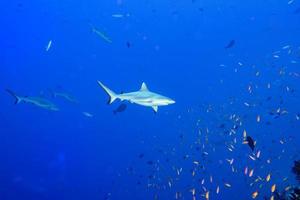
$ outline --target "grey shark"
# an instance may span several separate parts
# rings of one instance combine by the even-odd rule
[[[13,91],[6,89],[7,92],[15,98],[15,104],[18,104],[22,102],[27,103],[29,103],[42,108],[53,111],[59,111],[59,108],[54,104],[46,99],[39,97],[21,96],[16,95]]]
[[[175,101],[169,98],[153,92],[149,91],[146,84],[143,82],[141,87],[140,90],[133,92],[127,93],[117,94],[111,90],[102,83],[99,80],[98,83],[104,90],[109,96],[110,98],[108,103],[110,104],[114,102],[117,99],[121,99],[119,100],[124,101],[125,100],[131,102],[129,103],[134,103],[139,105],[148,107],[152,107],[155,112],[157,112],[159,106],[165,106],[176,103],[175,102]]]
[[[62,92],[51,91],[54,98],[60,97],[70,102],[74,103],[78,103],[76,99],[72,96],[66,93]]]

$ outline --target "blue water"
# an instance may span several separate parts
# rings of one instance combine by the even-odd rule
[[[205,199],[205,195],[209,190],[209,199],[250,199],[253,192],[258,191],[257,199],[271,196],[271,186],[275,183],[279,192],[288,186],[298,184],[290,170],[295,160],[300,159],[300,37],[300,26],[299,1],[250,0],[242,1],[199,0],[179,1],[143,0],[137,1],[121,0],[113,1],[45,0],[15,1],[0,1],[0,43],[1,47],[0,62],[0,200],[51,200],[154,199],[181,199]],[[114,115],[113,111],[120,105],[119,101],[107,106],[107,96],[97,83],[98,79],[117,93],[135,91],[145,82],[150,90],[177,100],[174,105],[160,107],[156,115],[151,108],[127,103],[127,110]],[[39,96],[49,100],[58,106],[60,110],[56,112],[25,103],[14,105],[14,98],[4,90],[9,89],[22,96]],[[52,95],[50,91],[60,91],[72,95],[78,102],[74,103]],[[256,141],[255,150],[251,150],[243,141],[244,130]],[[92,30],[93,25],[113,42],[106,41]],[[243,174],[246,167],[254,170],[253,176]],[[261,156],[253,161],[249,156],[255,157],[260,150]],[[233,39],[235,44],[229,48],[225,48]],[[51,39],[52,45],[47,52],[46,47]],[[265,179],[270,172],[271,180],[267,183]],[[83,112],[91,113],[92,117],[85,116]],[[218,185],[221,192],[216,193]],[[119,18],[114,14],[123,14]]]

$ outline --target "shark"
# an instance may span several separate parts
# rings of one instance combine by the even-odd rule
[[[73,103],[77,103],[77,101],[74,97],[69,94],[62,92],[50,91],[52,94],[54,98],[60,97],[68,101]]]
[[[89,24],[92,30],[92,32],[96,34],[104,40],[104,41],[108,43],[112,43],[112,41],[106,34],[95,27],[94,25],[90,24]]]
[[[145,82],[142,83],[141,87],[138,91],[126,93],[117,94],[103,84],[102,82],[98,81],[98,83],[108,95],[109,99],[108,104],[112,104],[116,99],[118,99],[122,101],[128,101],[128,102],[137,104],[142,106],[151,107],[154,111],[156,114],[158,111],[158,107],[161,106],[165,106],[176,103],[175,102],[175,101],[170,98],[164,96],[153,92],[149,90]]]
[[[54,104],[48,100],[40,97],[28,96],[21,96],[17,95],[12,91],[8,89],[6,89],[7,92],[15,98],[15,104],[20,104],[21,102],[28,103],[32,104],[41,108],[42,108],[53,111],[59,111],[59,108]]]

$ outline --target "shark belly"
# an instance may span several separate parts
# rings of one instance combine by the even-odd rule
[[[119,94],[119,98],[122,102],[122,100],[126,100],[130,102],[131,103],[133,103],[144,106],[148,106],[150,107],[154,105],[152,98],[150,93],[136,92],[131,92],[133,93],[128,93],[120,95]]]
[[[140,105],[145,106],[151,107],[155,105],[155,104],[152,103],[154,102],[147,100],[130,100],[130,102]]]
[[[43,108],[49,110],[58,111],[58,108],[56,107],[57,106],[45,100],[37,98],[25,98],[23,100],[25,103],[29,103],[41,108]]]

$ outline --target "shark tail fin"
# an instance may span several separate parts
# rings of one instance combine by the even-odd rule
[[[110,97],[108,103],[109,104],[113,103],[118,97],[118,95],[114,92],[108,88],[103,84],[99,81],[98,82],[98,83],[104,90],[109,96]]]
[[[8,89],[6,89],[7,92],[15,98],[15,104],[18,104],[23,100],[18,96],[12,91]]]

